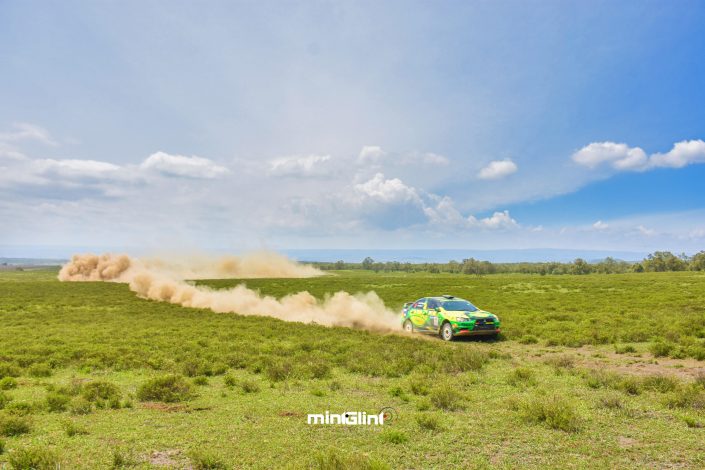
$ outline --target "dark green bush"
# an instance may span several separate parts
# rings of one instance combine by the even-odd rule
[[[17,382],[14,377],[10,377],[8,376],[1,379],[0,380],[0,390],[8,390],[15,389],[17,386]]]
[[[122,394],[119,388],[113,383],[105,381],[93,381],[84,385],[82,389],[81,396],[90,402],[95,404],[97,408],[119,408]]]
[[[10,416],[0,416],[0,435],[8,437],[21,435],[29,433],[31,428],[30,423],[26,418],[9,415]]]
[[[47,408],[50,412],[57,413],[65,411],[72,398],[67,395],[61,393],[53,392],[48,392],[46,398],[46,402]]]
[[[672,343],[668,343],[659,341],[651,344],[648,350],[656,357],[663,357],[667,356],[674,350],[674,346]]]
[[[193,381],[194,385],[201,386],[207,386],[208,384],[208,378],[205,376],[198,376],[193,379]]]
[[[58,455],[53,451],[43,448],[35,447],[33,448],[21,448],[14,451],[9,454],[8,461],[12,468],[26,470],[56,470],[60,465],[60,461]]]
[[[138,389],[137,396],[141,401],[158,401],[168,403],[186,401],[193,397],[191,386],[187,380],[182,376],[176,375],[167,375],[149,380]]]

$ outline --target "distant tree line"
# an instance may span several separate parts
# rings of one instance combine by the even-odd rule
[[[477,260],[473,258],[463,259],[462,262],[450,261],[446,263],[404,263],[395,261],[381,262],[374,261],[371,257],[366,257],[361,263],[350,263],[340,260],[336,262],[317,262],[313,264],[323,270],[369,270],[377,272],[411,272],[456,273],[480,275],[502,273],[518,273],[546,275],[551,274],[575,274],[579,275],[595,273],[608,274],[636,272],[697,271],[705,271],[705,250],[691,256],[684,254],[676,255],[667,251],[658,251],[649,255],[640,262],[634,263],[619,260],[609,257],[597,262],[588,262],[580,257],[572,262],[539,262],[495,263]]]

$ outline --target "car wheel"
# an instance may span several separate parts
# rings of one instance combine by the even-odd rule
[[[406,320],[403,325],[404,332],[411,333],[414,331],[412,323],[408,320]]]
[[[441,338],[445,341],[452,341],[454,336],[452,325],[449,323],[444,323],[441,329]]]

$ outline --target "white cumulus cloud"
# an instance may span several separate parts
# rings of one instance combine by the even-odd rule
[[[609,225],[601,220],[597,220],[592,226],[594,229],[599,230],[604,230],[610,227],[609,226]]]
[[[377,173],[371,179],[364,183],[356,184],[354,187],[358,193],[374,200],[389,204],[408,202],[420,202],[420,197],[414,188],[406,185],[399,178],[386,179],[382,173]]]
[[[67,159],[63,160],[47,159],[35,160],[34,164],[37,173],[47,176],[54,176],[72,179],[103,179],[117,176],[122,168],[111,163],[101,161],[91,160]]]
[[[491,161],[486,167],[482,168],[478,174],[478,178],[487,180],[500,179],[516,172],[518,169],[517,165],[510,159],[503,160]]]
[[[666,153],[658,153],[647,155],[645,151],[639,147],[629,147],[626,143],[604,142],[592,143],[575,152],[572,156],[573,161],[583,166],[593,169],[603,165],[607,165],[618,171],[643,171],[660,167],[681,168],[690,164],[705,163],[705,143],[701,140],[689,140],[675,143],[672,149]]]
[[[359,154],[358,158],[358,162],[363,163],[377,163],[388,154],[381,147],[377,146],[363,146]]]
[[[331,155],[313,155],[301,156],[297,155],[278,158],[271,161],[269,165],[270,174],[278,176],[321,176],[327,174],[326,164],[331,160]]]
[[[152,170],[166,175],[196,178],[210,179],[220,177],[230,172],[226,167],[218,165],[210,159],[194,156],[189,157],[180,155],[171,155],[165,152],[159,151],[149,156],[140,166],[144,170]]]
[[[510,215],[508,209],[501,212],[494,212],[492,216],[478,219],[473,216],[468,216],[468,225],[471,227],[479,227],[489,229],[507,229],[516,228],[520,225]]]

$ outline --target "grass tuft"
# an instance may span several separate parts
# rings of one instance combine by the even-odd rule
[[[527,422],[537,424],[542,424],[549,428],[569,432],[578,432],[581,428],[581,420],[571,403],[560,397],[535,397],[519,404],[519,408],[523,419]]]
[[[194,470],[225,470],[229,467],[220,459],[211,453],[203,451],[195,451],[190,454],[191,464]]]
[[[356,454],[348,454],[332,450],[325,453],[320,453],[316,455],[310,467],[317,470],[387,470],[391,468],[387,464],[364,455]]]
[[[429,413],[423,413],[416,416],[416,421],[419,426],[422,430],[429,431],[439,431],[443,429],[440,418],[437,414]]]

